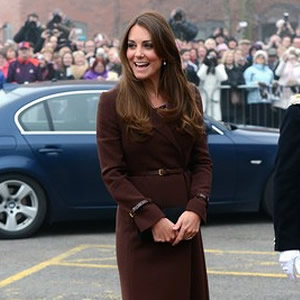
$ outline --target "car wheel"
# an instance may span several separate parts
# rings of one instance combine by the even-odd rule
[[[8,175],[4,175],[0,176],[0,238],[24,238],[30,236],[40,228],[46,216],[46,197],[42,187],[33,180],[27,177],[20,175],[15,175],[12,174]]]
[[[274,174],[272,174],[269,178],[265,187],[263,199],[262,205],[263,203],[263,209],[266,214],[270,217],[272,218],[273,216],[273,182]]]

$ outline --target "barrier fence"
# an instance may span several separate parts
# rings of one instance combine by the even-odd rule
[[[300,92],[300,86],[283,86],[276,84],[270,86],[262,84],[258,85],[240,85],[234,88],[229,85],[222,85],[212,90],[210,94],[201,87],[199,88],[203,103],[204,112],[208,115],[219,121],[227,122],[242,125],[251,125],[274,128],[279,128],[285,111],[289,104],[290,95]]]

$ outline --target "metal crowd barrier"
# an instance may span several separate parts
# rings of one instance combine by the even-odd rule
[[[229,85],[221,85],[214,89],[210,94],[200,86],[199,90],[202,97],[204,112],[208,115],[216,119],[216,120],[239,125],[251,125],[274,128],[279,128],[285,111],[289,104],[289,99],[291,95],[300,92],[300,86],[281,86],[277,84],[269,85],[256,85],[254,86],[240,85],[234,88]]]

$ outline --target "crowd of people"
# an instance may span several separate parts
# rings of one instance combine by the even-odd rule
[[[182,66],[188,79],[202,90],[204,108],[205,112],[218,120],[233,122],[246,122],[240,118],[246,113],[241,111],[246,108],[247,122],[251,124],[278,127],[280,122],[279,118],[288,106],[288,102],[291,95],[299,92],[300,78],[300,27],[293,29],[288,20],[279,20],[274,26],[274,33],[267,42],[248,40],[229,35],[225,28],[217,28],[213,34],[206,39],[197,39],[197,28],[193,23],[188,21],[184,11],[180,9],[174,9],[170,14],[169,23],[176,37],[176,43],[182,59]],[[20,83],[49,80],[80,79],[118,80],[122,71],[119,55],[119,40],[109,38],[101,33],[86,41],[76,37],[72,23],[60,10],[52,12],[46,25],[41,25],[37,14],[33,13],[28,16],[26,22],[15,35],[13,39],[0,44],[0,89],[6,81]]]

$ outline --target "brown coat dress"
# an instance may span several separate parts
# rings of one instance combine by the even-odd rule
[[[128,138],[124,124],[115,111],[116,89],[102,94],[99,104],[97,122],[97,139],[102,176],[108,189],[118,205],[116,232],[116,243],[117,257],[122,293],[122,300],[203,300],[209,299],[206,269],[201,235],[200,231],[192,240],[180,242],[176,247],[168,243],[158,243],[151,241],[143,241],[139,238],[138,233],[150,228],[165,215],[160,208],[184,205],[188,210],[199,214],[202,222],[206,222],[207,201],[198,194],[209,195],[211,184],[211,164],[205,134],[195,142],[188,134],[179,133],[175,128],[175,124],[167,124],[154,108],[150,116],[153,124],[153,135],[144,142],[134,142]],[[181,168],[189,170],[180,174],[136,176],[129,176],[144,171],[152,171],[160,168],[168,168],[172,169]],[[130,217],[129,213],[134,206],[144,199],[150,199],[150,203],[143,206],[138,210],[134,218]],[[197,97],[200,104],[200,95],[197,90]]]

